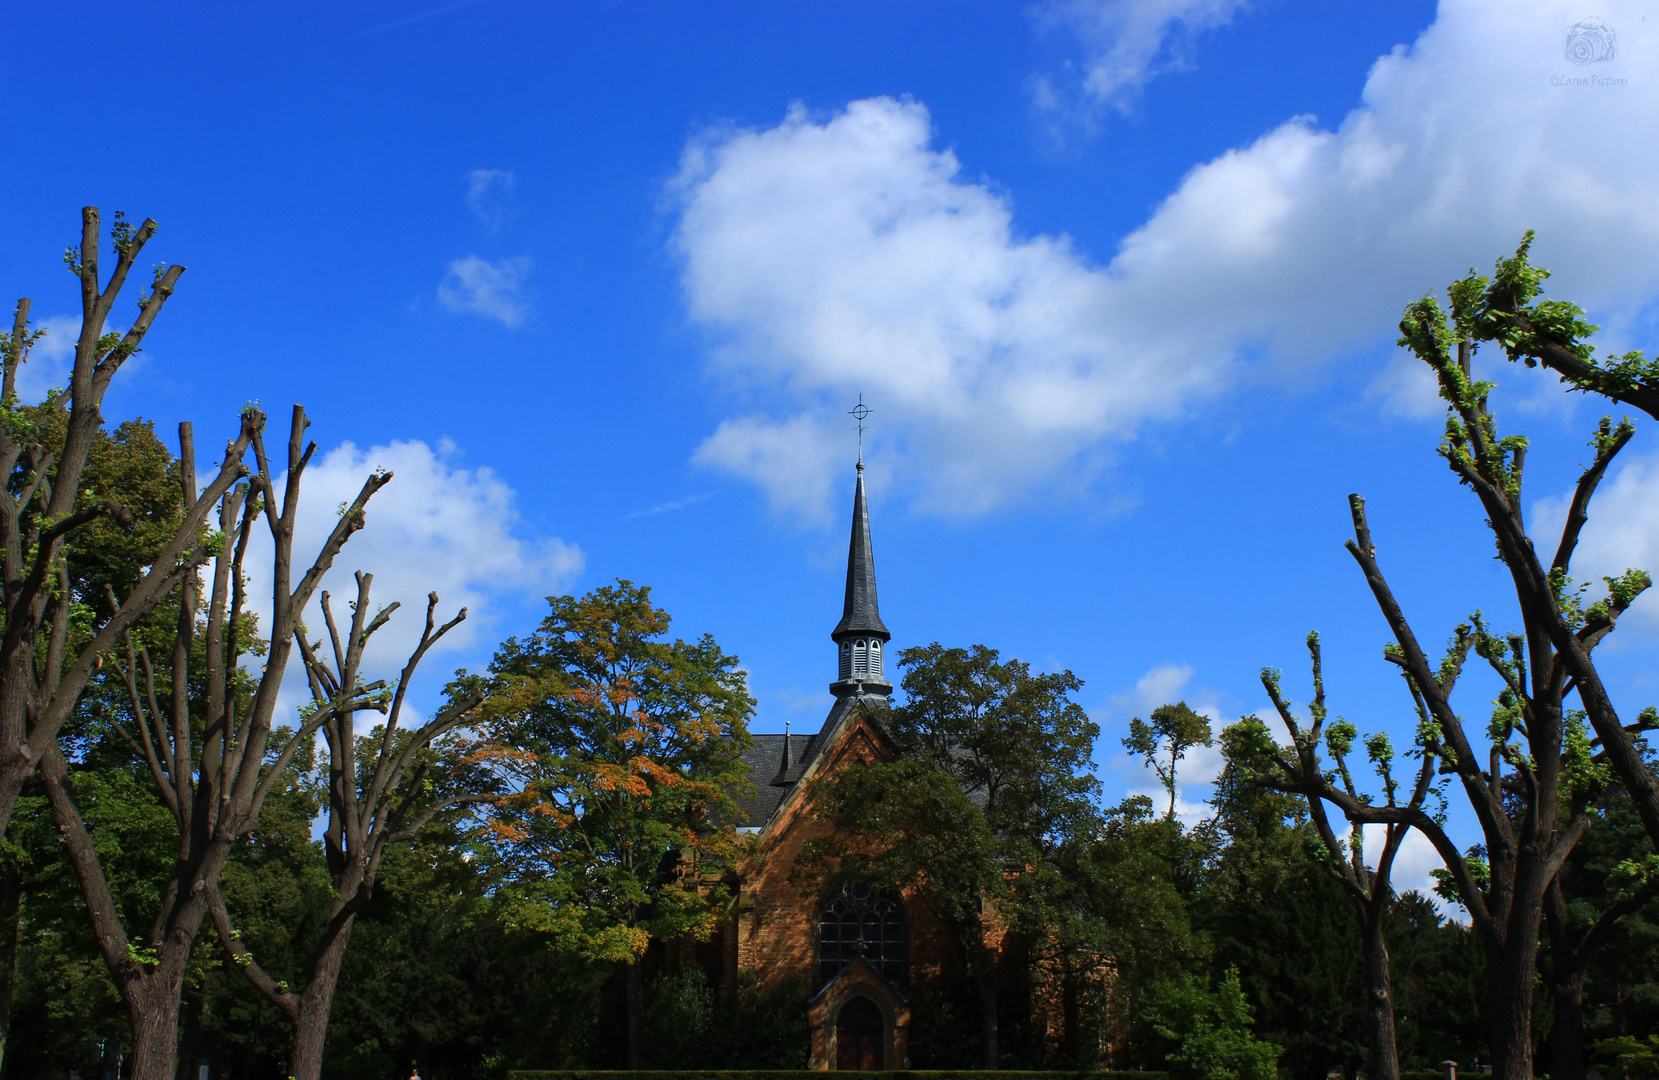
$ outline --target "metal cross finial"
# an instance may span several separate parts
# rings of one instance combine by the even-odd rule
[[[858,403],[849,413],[857,421],[859,461],[862,464],[862,433],[864,429],[864,421],[873,411],[862,404],[862,396],[860,393]]]

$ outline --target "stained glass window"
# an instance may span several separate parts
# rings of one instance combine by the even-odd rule
[[[847,965],[862,956],[891,983],[903,984],[907,978],[904,907],[901,899],[895,891],[855,883],[847,886],[827,900],[822,907],[819,919],[819,985],[827,983]]]

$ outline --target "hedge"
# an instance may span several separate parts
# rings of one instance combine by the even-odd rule
[[[811,1070],[510,1070],[506,1080],[817,1080],[824,1074]],[[1130,1071],[1079,1073],[1068,1071],[1004,1070],[994,1071],[970,1070],[903,1070],[887,1072],[863,1072],[858,1075],[883,1080],[1171,1080],[1168,1072]]]

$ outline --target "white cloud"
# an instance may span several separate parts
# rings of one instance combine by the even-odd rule
[[[511,170],[477,169],[467,174],[468,189],[465,198],[469,208],[479,220],[493,232],[498,231],[508,223],[517,211],[514,203],[515,177]]]
[[[1281,379],[1389,340],[1405,302],[1509,251],[1527,227],[1540,231],[1534,258],[1556,271],[1551,294],[1573,298],[1614,321],[1654,295],[1659,269],[1659,85],[1640,64],[1659,44],[1634,0],[1603,5],[1603,17],[1621,33],[1619,57],[1588,72],[1624,85],[1558,86],[1550,80],[1587,74],[1564,59],[1563,36],[1579,9],[1556,3],[1447,0],[1432,28],[1374,64],[1358,106],[1333,131],[1301,117],[1194,169],[1102,268],[1062,236],[1021,236],[1007,196],[964,175],[954,153],[935,148],[927,110],[915,102],[869,99],[822,118],[797,107],[770,130],[716,130],[691,141],[674,188],[688,314],[714,336],[714,371],[756,402],[698,454],[767,486],[777,504],[803,511],[823,491],[837,441],[800,437],[861,390],[879,412],[879,451],[928,510],[966,516],[1054,487],[1066,494],[1091,481],[1115,444],[1254,378]]]
[[[698,465],[723,469],[756,482],[768,493],[773,509],[819,524],[828,522],[833,472],[824,466],[839,452],[845,453],[845,438],[838,439],[834,430],[817,418],[803,414],[777,423],[756,415],[726,420],[695,452],[693,460]]]
[[[354,499],[366,478],[379,467],[391,470],[394,478],[371,499],[365,513],[367,526],[347,541],[325,580],[337,621],[350,618],[348,603],[356,599],[355,570],[373,573],[372,601],[377,609],[398,600],[402,607],[373,639],[367,659],[375,677],[394,676],[420,636],[429,591],[441,597],[437,616],[442,623],[466,606],[469,614],[422,666],[426,683],[439,686],[449,672],[431,659],[436,654],[489,645],[501,604],[525,595],[565,588],[583,568],[583,552],[558,538],[532,540],[521,537],[515,492],[488,468],[466,469],[454,465],[455,448],[446,441],[435,450],[422,441],[400,441],[363,450],[348,441],[313,460],[302,479],[300,508],[294,546],[295,579],[309,567],[338,518],[339,506]],[[257,544],[249,550],[250,592],[264,620],[269,617],[269,531],[256,529]],[[316,600],[303,617],[315,637],[325,632]],[[284,695],[304,693],[292,671]],[[280,493],[286,477],[275,479]]]
[[[492,262],[474,254],[452,262],[437,291],[438,299],[450,311],[471,313],[498,320],[510,330],[519,326],[531,312],[524,289],[524,280],[533,266],[528,256],[513,257]]]
[[[33,327],[45,333],[30,350],[28,361],[19,369],[16,379],[16,391],[21,402],[30,403],[42,401],[50,390],[65,388],[69,382],[75,349],[81,329],[81,316],[59,315],[40,320]]]
[[[1047,111],[1071,111],[1076,107],[1103,106],[1126,112],[1143,87],[1158,75],[1189,68],[1198,35],[1230,24],[1237,13],[1248,6],[1248,0],[1052,0],[1034,9],[1041,27],[1075,36],[1087,54],[1081,64],[1068,64],[1062,76],[1043,76],[1033,82],[1037,104]]]
[[[1659,452],[1632,456],[1627,448],[1611,476],[1603,480],[1590,506],[1588,522],[1581,533],[1573,564],[1573,577],[1596,582],[1589,595],[1600,597],[1607,593],[1599,578],[1619,575],[1629,568],[1640,568],[1659,576]],[[1532,507],[1528,529],[1544,559],[1552,559],[1571,503],[1571,491],[1541,499]],[[1651,589],[1636,600],[1626,616],[1647,630],[1659,628],[1659,596]]]
[[[1131,690],[1113,698],[1113,704],[1119,712],[1144,717],[1157,707],[1177,700],[1195,672],[1193,666],[1185,664],[1167,663],[1152,668],[1139,679]]]
[[[1386,366],[1372,381],[1367,390],[1367,397],[1379,399],[1384,414],[1414,419],[1424,419],[1444,414],[1447,402],[1440,398],[1437,379],[1432,369],[1413,354],[1402,349],[1391,355]]]

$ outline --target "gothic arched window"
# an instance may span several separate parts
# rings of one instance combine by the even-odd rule
[[[828,898],[820,910],[818,933],[819,943],[819,986],[828,983],[847,965],[861,957],[868,961],[883,977],[900,985],[907,980],[904,904],[896,891],[872,887],[863,883],[852,883]]]

